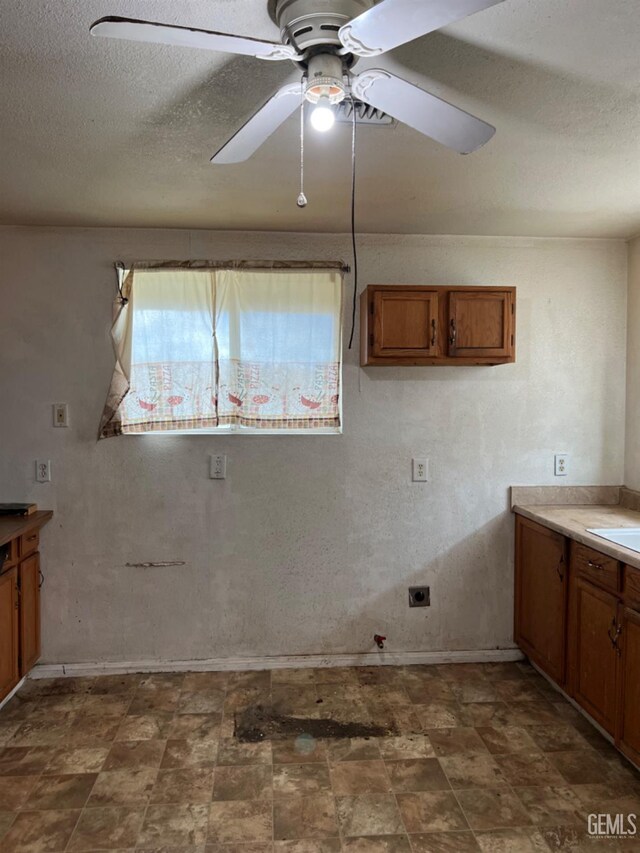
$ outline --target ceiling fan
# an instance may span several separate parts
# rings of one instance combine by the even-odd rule
[[[326,131],[334,124],[334,107],[348,96],[385,113],[459,153],[470,153],[485,144],[495,133],[494,127],[380,67],[367,69],[358,75],[352,71],[359,58],[377,56],[428,33],[504,1],[499,0],[332,0],[269,0],[269,13],[281,32],[281,43],[277,43],[200,29],[117,17],[105,17],[95,22],[89,31],[96,36],[197,48],[256,57],[263,60],[290,60],[302,73],[302,80],[284,85],[210,158],[215,165],[246,161],[301,104],[303,98],[315,105],[310,121],[316,130]]]

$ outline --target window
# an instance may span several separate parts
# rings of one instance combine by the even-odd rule
[[[172,432],[277,432],[288,431],[332,433],[341,432],[342,272],[336,268],[233,269],[181,267],[135,267],[125,273],[122,304],[112,330],[117,362],[101,426],[100,438],[127,433]]]

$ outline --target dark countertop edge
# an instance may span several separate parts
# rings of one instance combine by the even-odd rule
[[[515,505],[512,510],[513,513],[521,515],[535,522],[616,560],[640,570],[640,553],[612,543],[601,537],[590,533],[586,530],[578,531],[569,528],[561,523],[550,520],[543,514],[535,511],[542,507],[530,508],[525,506]],[[612,509],[610,505],[599,507],[595,505],[575,505],[576,508],[596,510],[600,508]],[[558,509],[570,509],[570,505],[558,505]],[[640,512],[639,517],[639,528],[640,526]]]
[[[49,510],[40,510],[29,516],[0,516],[0,546],[4,545],[16,538],[34,529],[44,526],[53,516],[53,511]]]

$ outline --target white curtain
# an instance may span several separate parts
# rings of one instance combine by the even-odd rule
[[[127,433],[165,432],[314,430],[324,432],[341,431],[342,274],[337,270],[263,269],[170,269],[135,269],[126,273],[122,295],[125,299],[112,329],[116,367],[101,426],[100,438]]]

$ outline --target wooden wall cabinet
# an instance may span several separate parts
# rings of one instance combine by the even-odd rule
[[[361,295],[361,365],[495,365],[515,361],[515,288],[371,285]]]
[[[633,761],[640,766],[640,571],[517,514],[516,519],[515,585],[515,641],[525,654],[580,705],[599,725],[613,737],[617,747]],[[562,594],[553,579],[554,565],[562,576]]]
[[[0,702],[32,668],[40,657],[40,591],[41,581],[39,545],[39,529],[52,516],[52,512],[39,512],[25,518],[0,518],[0,552],[2,556],[0,568]]]
[[[373,329],[371,339],[372,357],[383,359],[424,358],[435,358],[439,352],[437,335],[438,325],[438,293],[430,290],[409,291],[397,288],[395,289],[377,290],[373,292],[372,313]]]

